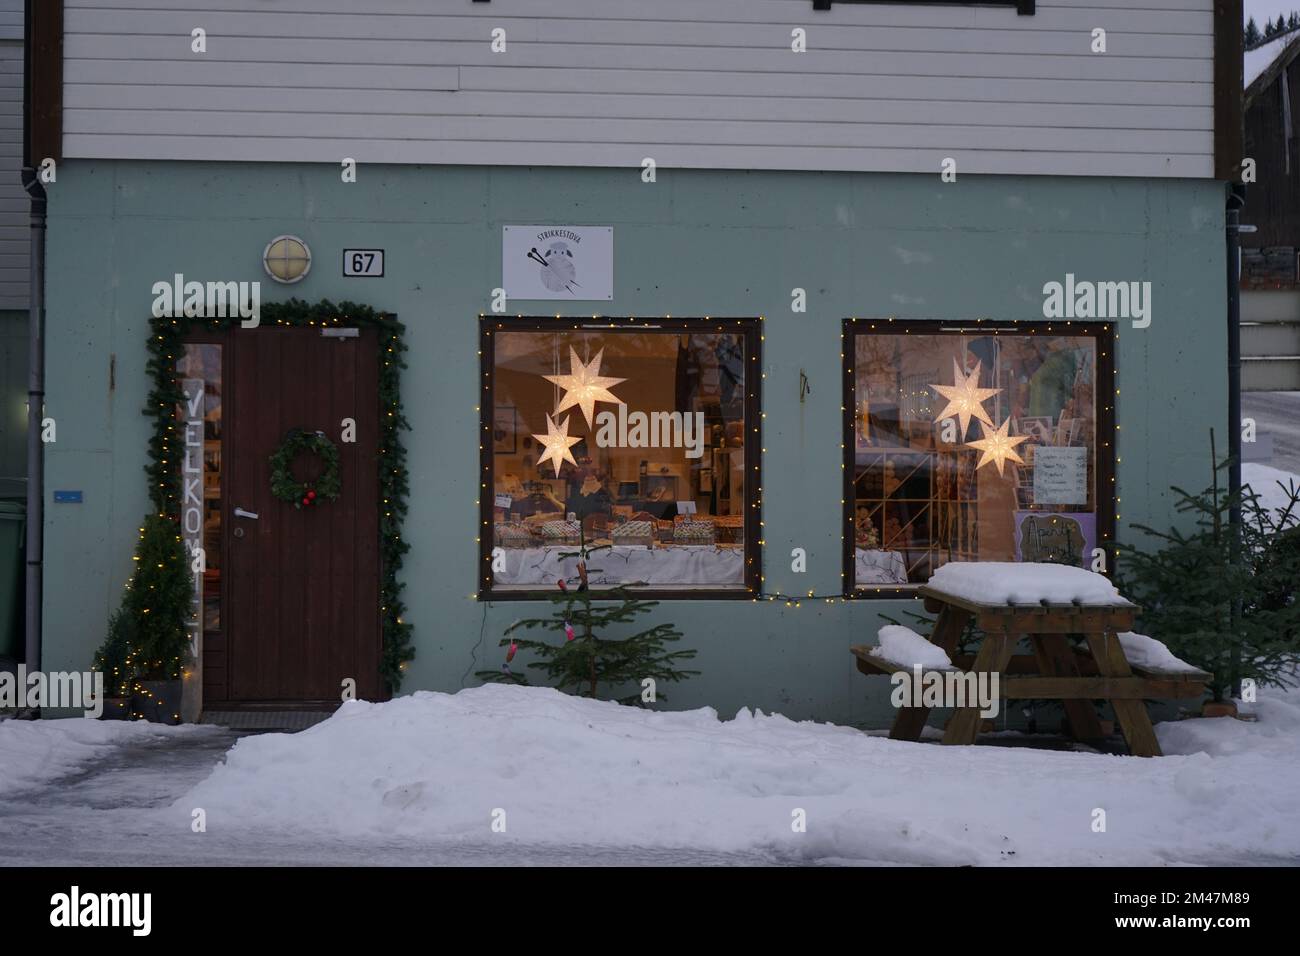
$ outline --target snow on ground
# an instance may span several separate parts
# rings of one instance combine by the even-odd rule
[[[1293,487],[1300,488],[1300,477],[1292,473],[1257,463],[1244,463],[1242,467],[1242,483],[1249,486],[1258,496],[1258,503],[1262,508],[1275,512],[1275,518],[1279,520],[1290,499],[1289,488]],[[1292,509],[1287,526],[1300,526],[1300,506]]]
[[[172,727],[140,721],[102,721],[80,717],[64,719],[35,721],[10,719],[0,721],[0,795],[48,782],[111,752],[114,745],[173,735],[194,733],[195,726]]]
[[[422,692],[381,704],[349,702],[327,721],[296,735],[260,735],[240,740],[211,775],[164,811],[176,827],[187,825],[193,808],[204,808],[209,832],[313,833],[336,838],[524,847],[589,845],[764,852],[792,860],[834,859],[923,864],[1152,864],[1250,858],[1300,858],[1300,694],[1261,694],[1260,723],[1199,719],[1158,726],[1166,757],[1155,759],[990,746],[953,747],[892,741],[847,728],[743,710],[725,722],[710,708],[681,712],[658,712],[571,697],[549,689],[491,684],[453,694]],[[1093,832],[1094,810],[1106,810],[1106,832]],[[505,811],[506,832],[492,832],[493,813]],[[806,833],[791,830],[800,809],[806,814]]]
[[[983,603],[1036,604],[1044,600],[1055,603],[1079,602],[1090,605],[1127,605],[1115,586],[1105,576],[1083,569],[1056,563],[982,562],[948,562],[935,571],[927,585],[948,594]]]

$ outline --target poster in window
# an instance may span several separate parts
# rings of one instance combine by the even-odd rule
[[[1033,505],[1058,505],[1085,506],[1088,502],[1087,468],[1088,448],[1080,446],[1042,446],[1035,449],[1033,481]]]
[[[1021,434],[1025,435],[1029,443],[1041,445],[1053,445],[1055,432],[1053,425],[1053,418],[1049,416],[1034,416],[1022,419],[1020,423]]]
[[[497,454],[515,454],[517,450],[517,439],[516,410],[514,406],[498,406],[494,409],[493,422],[493,451]]]
[[[1077,567],[1088,567],[1096,545],[1096,516],[1091,513],[1061,513],[1017,511],[1015,515],[1016,527],[1016,561],[1065,564]]]

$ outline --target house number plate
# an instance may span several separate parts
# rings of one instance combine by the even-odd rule
[[[343,254],[343,267],[342,274],[346,277],[384,277],[384,249],[344,249]]]

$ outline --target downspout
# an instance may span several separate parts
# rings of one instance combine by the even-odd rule
[[[44,308],[43,296],[45,265],[46,195],[33,167],[25,166],[22,172],[23,185],[31,198],[30,301],[28,364],[27,473],[25,612],[25,663],[29,673],[41,667],[41,655],[43,568],[43,487],[44,471],[42,429],[44,409]]]
[[[26,561],[25,576],[25,664],[29,673],[41,667],[44,471],[42,429],[44,410],[44,303],[45,247],[47,196],[33,163],[31,152],[32,0],[27,0],[25,6],[24,123],[22,184],[30,198],[31,228],[30,238],[27,463]]]
[[[1240,560],[1241,544],[1241,363],[1240,322],[1240,211],[1245,201],[1245,185],[1233,182],[1229,188],[1225,212],[1225,227],[1227,251],[1227,273],[1229,465],[1228,472],[1230,558],[1234,565]],[[1242,604],[1240,598],[1235,598],[1231,610],[1231,632],[1233,636],[1229,674],[1229,693],[1231,697],[1240,697],[1240,629],[1242,617]]]

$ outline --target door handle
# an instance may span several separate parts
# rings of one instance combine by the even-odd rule
[[[253,512],[247,511],[237,506],[234,510],[235,517],[239,517],[253,519],[255,520],[259,518],[258,514]]]

